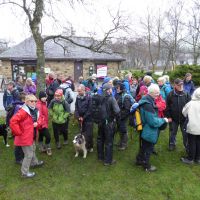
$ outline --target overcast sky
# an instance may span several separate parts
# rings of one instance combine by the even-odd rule
[[[86,0],[86,5],[77,5],[74,10],[65,5],[61,6],[53,5],[57,8],[56,14],[56,18],[60,20],[56,22],[48,18],[44,19],[42,25],[42,34],[47,35],[54,34],[62,32],[63,28],[62,27],[67,24],[67,21],[71,23],[76,30],[76,35],[81,36],[85,36],[87,32],[98,32],[98,33],[106,31],[111,25],[111,20],[108,13],[108,9],[114,15],[119,7],[123,15],[129,16],[128,23],[130,23],[132,27],[138,27],[139,21],[140,23],[140,18],[144,17],[148,7],[153,12],[157,12],[159,8],[163,10],[167,9],[172,1],[173,0]],[[19,9],[13,8],[6,6],[0,6],[0,11],[1,15],[0,20],[0,39],[5,39],[10,41],[16,44],[20,42],[26,38],[30,36],[30,30],[27,23],[22,11],[20,13]]]

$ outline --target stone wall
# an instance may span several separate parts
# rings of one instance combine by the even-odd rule
[[[49,68],[56,73],[59,72],[57,73],[61,72],[66,76],[72,76],[74,79],[74,62],[72,61],[46,61],[45,63],[45,67]]]
[[[107,75],[111,77],[119,76],[119,72],[118,71],[120,68],[120,63],[118,62],[108,62],[107,64],[108,68]]]

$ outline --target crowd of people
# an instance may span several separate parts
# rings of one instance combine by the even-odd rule
[[[93,136],[93,125],[95,122],[98,126],[97,145],[97,158],[106,166],[112,165],[116,163],[113,157],[113,144],[115,134],[119,133],[119,140],[117,144],[118,150],[123,151],[128,147],[128,125],[133,126],[137,129],[138,124],[135,121],[135,111],[139,110],[142,129],[140,129],[140,149],[137,155],[135,164],[143,167],[145,171],[152,172],[156,170],[156,167],[150,164],[150,157],[152,153],[156,154],[155,145],[158,140],[160,131],[164,130],[169,123],[169,150],[172,151],[176,148],[176,137],[179,125],[182,133],[184,148],[187,156],[180,158],[182,162],[187,164],[200,163],[200,129],[198,125],[200,118],[200,88],[195,89],[192,79],[192,74],[186,73],[184,80],[177,77],[171,85],[168,75],[164,75],[153,81],[152,75],[148,73],[138,79],[127,73],[123,79],[116,77],[105,77],[102,83],[99,83],[95,73],[87,79],[80,77],[76,89],[71,76],[67,78],[61,73],[57,74],[51,71],[46,78],[46,88],[39,92],[38,99],[36,96],[37,87],[31,78],[27,78],[24,85],[22,78],[18,75],[15,81],[8,82],[6,90],[4,91],[3,102],[4,107],[7,112],[6,123],[10,128],[13,134],[15,147],[14,152],[16,163],[21,164],[21,176],[30,178],[35,176],[35,173],[28,170],[32,166],[42,166],[45,162],[37,160],[36,153],[36,143],[38,143],[40,152],[46,152],[50,157],[52,154],[51,143],[51,135],[49,129],[49,119],[51,119],[55,144],[57,149],[61,149],[63,145],[68,145],[68,132],[70,120],[72,113],[71,103],[75,100],[75,107],[74,116],[77,120],[81,131],[84,135],[86,140],[86,147],[89,153],[94,151]],[[64,142],[61,144],[60,136],[62,133]],[[75,99],[75,88],[78,94]]]

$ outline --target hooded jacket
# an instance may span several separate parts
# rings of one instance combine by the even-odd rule
[[[199,124],[200,120],[200,88],[197,88],[194,92],[192,98],[192,100],[185,105],[182,111],[182,114],[186,117],[188,118],[187,128],[187,132],[190,134],[195,135],[200,135],[200,128]]]
[[[39,99],[36,106],[39,111],[40,115],[40,117],[38,121],[39,125],[38,129],[39,127],[39,129],[48,128],[48,109],[46,103],[47,102],[43,102],[40,100]]]
[[[15,135],[14,144],[17,146],[29,146],[33,145],[34,139],[34,132],[33,119],[30,113],[30,111],[28,107],[24,104],[20,110],[11,118],[10,123],[10,127],[12,131],[13,135]],[[39,112],[37,115],[37,120],[39,117]]]
[[[160,127],[165,123],[166,123],[164,119],[159,117],[158,116],[158,110],[155,104],[154,99],[149,95],[145,95],[147,96],[143,96],[141,100],[138,102],[140,107],[140,111],[142,122],[143,128],[141,136],[143,139],[149,142],[154,144],[157,142],[158,138],[158,133],[159,127]]]

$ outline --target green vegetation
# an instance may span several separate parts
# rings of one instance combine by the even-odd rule
[[[128,149],[124,151],[119,151],[114,146],[114,157],[118,163],[114,166],[105,167],[102,163],[97,161],[96,144],[96,126],[95,129],[95,152],[89,153],[87,158],[83,159],[82,157],[74,158],[74,149],[72,143],[73,135],[78,132],[77,124],[71,119],[69,140],[70,142],[68,146],[63,146],[61,150],[55,149],[54,140],[52,141],[53,153],[52,158],[44,154],[37,153],[38,158],[45,161],[44,167],[35,169],[36,175],[33,179],[25,179],[20,177],[20,167],[14,163],[13,146],[6,148],[2,143],[2,136],[0,139],[0,161],[1,165],[0,178],[0,200],[31,200],[35,199],[42,200],[72,200],[74,199],[81,200],[165,200],[200,199],[199,181],[200,177],[200,166],[196,165],[188,166],[180,162],[180,157],[184,155],[181,134],[178,134],[177,148],[174,153],[167,150],[168,144],[168,129],[160,134],[160,138],[156,148],[159,155],[157,156],[152,155],[151,159],[151,163],[157,167],[158,171],[150,174],[146,172],[140,167],[133,165],[138,149],[138,134],[130,129],[129,145]],[[9,143],[12,144],[12,139],[9,139]],[[118,141],[115,138],[115,143]]]

